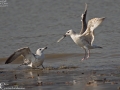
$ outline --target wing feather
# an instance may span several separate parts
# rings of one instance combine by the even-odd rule
[[[106,17],[101,17],[103,18],[94,18],[90,20],[89,21],[87,26],[87,30],[89,30],[93,32],[93,30],[99,26],[103,21],[105,18]]]
[[[93,30],[100,25],[105,18],[94,18],[90,20],[89,21],[87,27],[87,29],[81,36],[82,39],[86,40],[89,45],[93,45],[92,44],[94,40],[94,34]]]
[[[82,20],[82,27],[80,31],[80,34],[82,34],[86,31],[87,27],[86,19],[87,9],[87,4],[85,4],[85,10],[83,15],[82,13],[81,19],[82,17],[81,22]]]
[[[10,54],[10,58],[9,56],[5,63],[6,64],[10,63],[20,56],[20,55],[24,55],[22,56],[27,57],[25,56],[31,53],[31,52],[29,48],[30,47],[26,47],[19,49],[11,55]]]

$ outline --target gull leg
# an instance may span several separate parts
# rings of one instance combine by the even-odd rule
[[[20,64],[18,67],[22,66],[24,64]]]
[[[43,65],[42,63],[43,70],[44,69],[45,69]]]
[[[90,56],[90,50],[88,48],[88,51],[87,60]]]
[[[84,47],[85,52],[84,57],[81,61],[82,61],[86,59],[86,56],[87,52],[85,48]]]
[[[23,63],[18,66],[19,67],[21,66],[26,64]]]

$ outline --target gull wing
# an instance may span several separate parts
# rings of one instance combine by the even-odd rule
[[[81,38],[85,39],[88,43],[89,42],[90,45],[91,43],[91,46],[94,40],[94,32],[93,32],[95,28],[99,26],[103,21],[105,18],[103,17],[101,18],[94,18],[90,20],[89,21],[87,26],[87,30],[81,35]]]
[[[83,34],[87,28],[86,18],[87,10],[87,4],[85,4],[85,9],[84,14],[81,15],[82,27],[80,31],[80,34]]]
[[[105,18],[106,17],[101,17],[103,18],[94,18],[90,20],[89,21],[87,26],[87,30],[86,31],[88,30],[92,32],[93,32],[93,30],[99,26],[103,21]]]
[[[32,54],[29,48],[30,47],[26,47],[19,49],[15,52],[9,57],[8,58],[5,63],[6,64],[10,63],[20,56],[23,55],[26,59],[26,57],[28,54]]]

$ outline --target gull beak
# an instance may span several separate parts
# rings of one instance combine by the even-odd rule
[[[44,49],[47,49],[47,47],[44,47]]]
[[[65,35],[62,36],[66,37],[66,33]]]
[[[59,42],[65,38],[66,36],[67,35],[63,35],[57,42]]]

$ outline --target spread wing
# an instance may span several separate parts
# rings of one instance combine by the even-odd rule
[[[87,10],[87,3],[85,6],[85,10],[81,17],[82,25],[82,27],[80,31],[80,34],[83,34],[87,28],[86,18]]]
[[[9,57],[8,58],[5,63],[6,64],[10,63],[20,56],[23,55],[25,59],[27,55],[32,54],[29,48],[30,47],[25,47],[20,49],[19,49],[15,52]]]
[[[81,37],[86,40],[87,40],[87,43],[88,41],[90,45],[91,43],[91,46],[94,40],[94,32],[93,32],[95,28],[99,26],[103,21],[105,18],[104,17],[102,18],[94,18],[90,20],[89,20],[86,31],[83,33]]]
[[[106,17],[101,17],[103,18],[94,18],[90,20],[89,21],[87,26],[87,30],[91,31],[92,33],[93,31],[93,30],[99,26],[103,21],[105,18]]]

